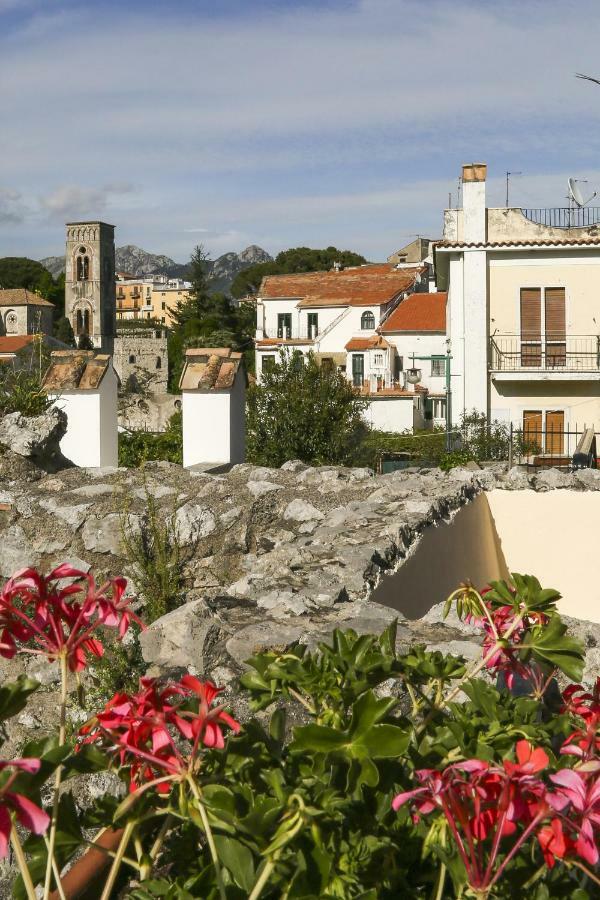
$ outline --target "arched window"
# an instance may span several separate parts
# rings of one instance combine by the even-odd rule
[[[361,330],[371,330],[375,328],[375,318],[373,313],[369,311],[365,311],[361,317]]]
[[[83,334],[83,317],[82,312],[79,308],[76,312],[75,333],[77,336]]]
[[[135,355],[131,354],[130,353],[128,360],[129,364],[135,364],[136,360],[136,359]]]
[[[155,368],[158,370],[162,368],[162,362],[161,357],[157,357],[156,359],[156,363]]]
[[[16,334],[18,330],[18,321],[16,312],[11,311],[7,313],[5,320],[5,324],[6,334]]]
[[[89,257],[85,247],[80,247],[78,253],[76,260],[76,281],[85,281],[89,280]]]
[[[87,335],[91,334],[91,316],[89,310],[84,310],[83,315],[83,333]]]

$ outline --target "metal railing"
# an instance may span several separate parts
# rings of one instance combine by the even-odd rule
[[[293,327],[279,327],[275,329],[275,333],[265,333],[265,338],[276,338],[282,340],[314,340],[319,336],[318,329],[310,328],[306,326],[300,327],[295,326]]]
[[[549,227],[566,228],[584,228],[600,223],[600,207],[584,207],[578,208],[557,207],[553,208],[521,208],[521,211],[526,218],[533,223]]]
[[[538,468],[555,467],[569,470],[582,467],[596,467],[596,458],[595,451],[596,445],[594,429],[576,426],[572,429],[548,428],[537,427],[531,422],[528,426],[510,427],[510,449],[509,464]],[[585,461],[582,460],[582,448],[585,443],[589,445]]]
[[[524,340],[518,335],[494,335],[490,340],[490,369],[496,371],[521,371],[525,372],[546,371],[565,371],[569,372],[588,371],[600,372],[600,335],[579,336],[569,336],[563,339],[554,340],[547,336],[544,341],[538,340]]]

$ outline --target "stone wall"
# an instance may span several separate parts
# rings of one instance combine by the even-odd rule
[[[141,329],[127,331],[120,328],[114,342],[113,364],[124,387],[131,380],[136,381],[158,395],[166,392],[168,377],[167,336],[165,330]]]

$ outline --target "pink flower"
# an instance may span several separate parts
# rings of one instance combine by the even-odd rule
[[[33,568],[22,570],[10,579],[0,593],[0,655],[11,659],[19,649],[25,652],[40,653],[53,661],[65,654],[71,671],[81,671],[87,664],[88,653],[98,657],[103,656],[103,645],[94,634],[100,627],[117,628],[120,639],[124,636],[132,619],[143,625],[130,608],[131,599],[124,599],[126,579],[116,577],[97,588],[93,577],[64,563],[45,577]],[[64,579],[74,579],[73,583],[59,586]]]
[[[555,793],[547,795],[550,804],[559,814],[564,824],[576,834],[574,846],[577,854],[593,866],[599,861],[598,840],[600,833],[600,779],[597,767],[590,771],[581,772],[576,770],[564,769],[549,777],[557,787]],[[569,807],[569,816],[564,812]]]
[[[12,826],[12,812],[23,827],[38,835],[43,834],[47,829],[50,823],[50,817],[41,809],[24,795],[9,791],[10,787],[19,772],[14,772],[0,789],[0,857],[4,858],[7,854]],[[10,761],[0,761],[0,769],[12,768],[33,774],[39,770],[41,763],[39,759],[31,758],[27,759],[17,759]]]

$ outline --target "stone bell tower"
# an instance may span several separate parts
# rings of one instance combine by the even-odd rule
[[[115,251],[114,236],[114,226],[101,222],[67,223],[65,286],[65,314],[72,326],[76,341],[88,337],[94,348],[112,354],[116,325]]]

